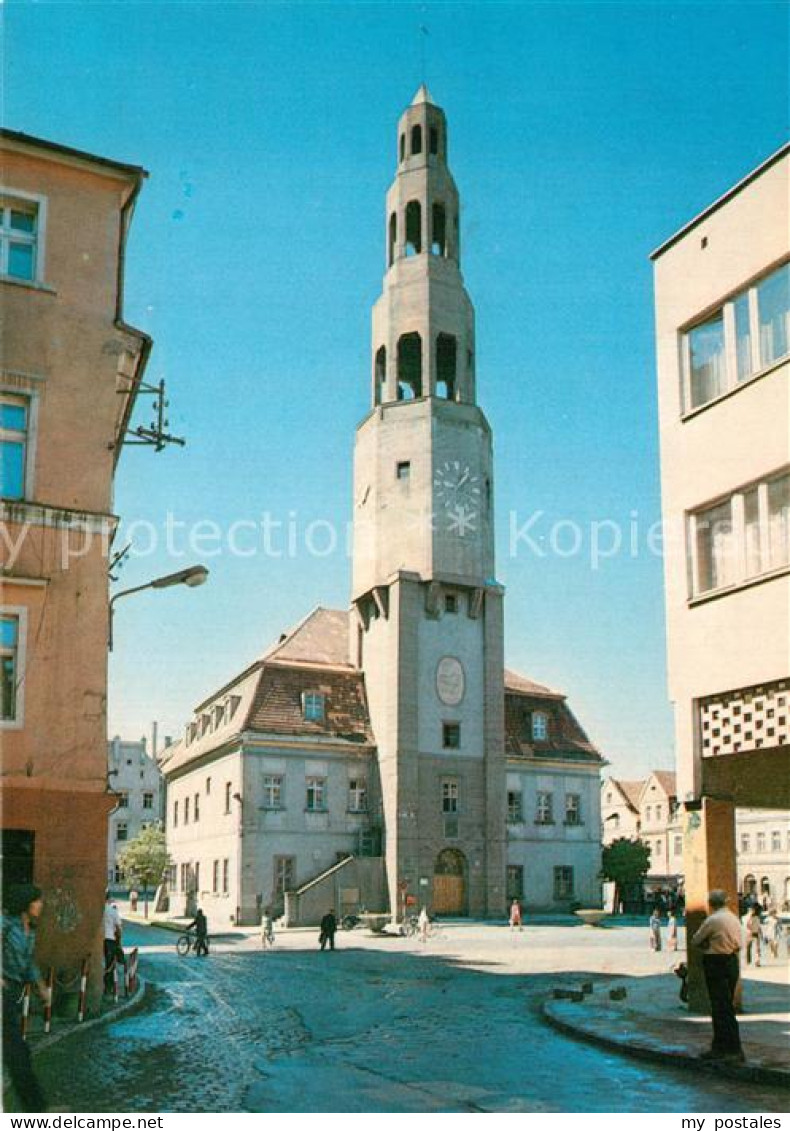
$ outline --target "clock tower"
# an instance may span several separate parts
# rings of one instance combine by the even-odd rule
[[[354,464],[353,659],[364,671],[381,781],[387,878],[392,909],[424,904],[439,914],[502,914],[505,906],[505,787],[502,589],[494,578],[492,431],[476,400],[474,314],[460,271],[460,208],[458,192],[448,166],[447,118],[422,85],[397,126],[397,171],[386,200],[386,268],[383,291],[373,310],[371,411],[357,429]]]

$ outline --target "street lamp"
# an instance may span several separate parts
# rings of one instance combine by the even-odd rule
[[[114,595],[109,603],[108,650],[113,651],[113,619],[115,602],[121,598],[148,589],[160,589],[183,584],[189,587],[196,587],[203,584],[207,579],[209,572],[204,565],[195,565],[174,573],[155,579],[144,584],[124,590]]]

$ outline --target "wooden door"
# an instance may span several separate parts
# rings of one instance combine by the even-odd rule
[[[461,875],[435,874],[433,885],[433,913],[440,915],[459,915],[465,913],[465,900],[464,879]]]

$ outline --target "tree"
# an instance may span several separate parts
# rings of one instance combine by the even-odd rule
[[[640,884],[650,867],[651,849],[647,844],[638,839],[618,838],[609,845],[604,846],[602,853],[602,867],[601,874],[604,879],[615,883],[614,908],[618,908],[621,894],[627,887]]]
[[[161,826],[152,824],[143,827],[137,837],[128,843],[120,858],[120,866],[132,882],[143,887],[143,891],[146,919],[148,914],[148,887],[158,885],[169,862],[169,855],[166,848],[165,834]]]

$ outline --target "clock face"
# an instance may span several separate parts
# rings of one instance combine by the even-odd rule
[[[460,507],[470,510],[478,511],[481,494],[479,477],[474,474],[471,469],[460,461],[446,461],[437,468],[434,478],[434,485],[437,501],[450,510]]]
[[[465,675],[463,665],[456,657],[446,656],[439,661],[436,671],[436,686],[437,694],[441,702],[448,706],[457,706],[462,701],[465,691]]]

